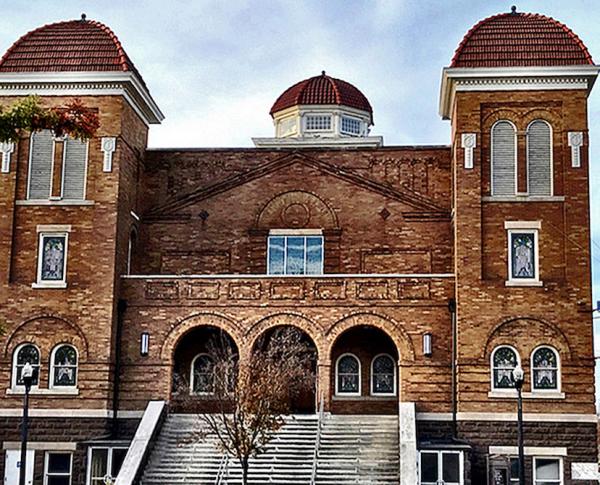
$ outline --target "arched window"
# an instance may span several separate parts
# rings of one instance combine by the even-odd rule
[[[552,348],[545,345],[534,350],[531,358],[532,380],[532,390],[537,391],[551,390],[552,391],[558,391],[560,387],[559,358],[557,352]]]
[[[32,133],[31,137],[30,148],[27,199],[49,199],[52,191],[52,176],[54,161],[54,135],[51,130],[43,130]]]
[[[355,395],[359,396],[361,394],[360,363],[359,359],[354,354],[343,354],[338,359],[336,365],[336,394],[345,395]]]
[[[85,199],[86,187],[86,179],[88,152],[88,142],[68,137],[65,137],[63,145],[63,162],[62,185],[62,199],[70,199],[81,200]]]
[[[492,389],[510,389],[514,387],[512,372],[515,367],[519,364],[519,356],[514,348],[507,346],[503,346],[496,348],[492,354]]]
[[[64,344],[56,347],[53,351],[51,357],[51,374],[50,387],[76,387],[77,383],[77,375],[78,357],[76,349],[70,345]]]
[[[191,394],[211,394],[214,392],[215,382],[215,367],[213,358],[207,354],[199,354],[193,359],[191,367]]]
[[[371,395],[395,395],[396,391],[396,366],[393,358],[387,354],[380,354],[373,359],[371,365]]]
[[[528,195],[547,196],[552,195],[553,188],[552,177],[552,132],[551,127],[545,120],[535,120],[529,124],[526,135],[527,143],[527,162],[528,184]]]
[[[516,163],[517,159],[516,140],[516,128],[512,123],[506,120],[501,120],[494,124],[491,131],[491,173],[492,183],[491,188],[493,196],[508,196],[515,195],[516,189]]]
[[[32,344],[23,344],[15,350],[13,361],[13,387],[24,385],[22,378],[22,373],[24,365],[28,362],[33,368],[32,386],[37,387],[39,382],[40,360],[40,353],[38,348]]]

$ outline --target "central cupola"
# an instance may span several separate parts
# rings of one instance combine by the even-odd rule
[[[377,147],[382,145],[382,138],[369,136],[370,128],[373,124],[373,110],[368,100],[360,90],[348,82],[331,77],[323,71],[320,75],[299,82],[288,88],[277,98],[270,111],[275,127],[275,138],[253,138],[256,147],[306,146],[311,147],[338,147],[368,146]]]

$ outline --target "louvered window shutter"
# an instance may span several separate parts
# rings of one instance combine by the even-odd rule
[[[28,199],[49,199],[51,194],[54,147],[54,138],[51,130],[45,130],[36,132],[31,135],[30,156],[30,168],[28,186]]]
[[[492,195],[501,196],[515,195],[516,146],[516,132],[514,127],[509,121],[499,121],[494,126],[492,130]]]
[[[545,121],[537,120],[530,123],[527,133],[527,149],[528,171],[528,189],[529,195],[547,196],[552,195],[552,185],[551,181],[552,173],[552,136],[550,126]]]
[[[86,173],[88,143],[76,139],[66,138],[64,144],[63,184],[62,191],[62,197],[65,199],[84,199],[85,195]]]

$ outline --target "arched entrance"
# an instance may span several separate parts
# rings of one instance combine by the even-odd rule
[[[305,366],[304,373],[305,377],[298,382],[290,384],[288,400],[291,413],[298,414],[314,413],[316,409],[316,376],[318,353],[315,343],[307,333],[297,327],[289,325],[278,325],[264,331],[255,341],[253,347],[253,352],[269,350],[271,353],[283,341],[288,345],[295,347],[294,351],[300,355],[299,361]]]
[[[396,414],[398,409],[399,384],[398,373],[398,351],[391,337],[381,329],[368,325],[359,325],[348,329],[339,335],[331,349],[331,412],[343,414]]]
[[[180,338],[173,353],[172,406],[177,412],[219,412],[225,404],[220,397],[219,388],[235,378],[234,372],[238,359],[239,351],[232,337],[225,331],[215,326],[208,325],[193,328]]]

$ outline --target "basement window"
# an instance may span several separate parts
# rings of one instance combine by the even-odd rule
[[[117,476],[124,460],[128,449],[123,447],[91,447],[88,451],[88,476],[87,485],[104,485],[107,483],[113,483]]]

